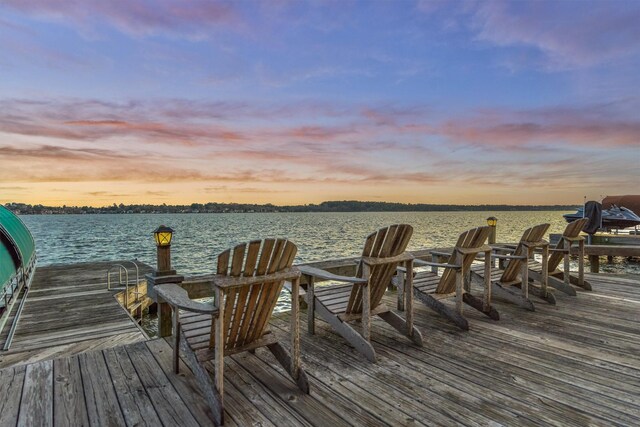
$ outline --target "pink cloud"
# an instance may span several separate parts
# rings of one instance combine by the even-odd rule
[[[519,112],[505,111],[501,114],[488,116],[482,115],[449,119],[436,128],[433,132],[448,137],[451,142],[478,143],[496,147],[522,149],[531,143],[537,147],[546,145],[565,144],[605,148],[619,146],[640,147],[640,121],[625,121],[607,117],[588,117],[578,110],[555,116],[543,109]]]
[[[209,118],[202,103],[185,100],[109,103],[96,100],[62,100],[34,101],[0,100],[7,108],[0,111],[0,130],[4,142],[0,149],[0,183],[15,183],[11,171],[20,168],[24,182],[87,182],[190,183],[213,188],[222,186],[255,188],[278,184],[278,190],[289,185],[330,185],[412,188],[449,185],[472,186],[482,182],[503,188],[532,183],[552,188],[565,179],[591,183],[590,173],[599,167],[589,159],[599,153],[615,156],[624,166],[640,142],[640,122],[631,118],[624,120],[615,112],[619,105],[599,105],[580,108],[555,107],[527,110],[498,109],[466,112],[448,116],[427,107],[361,106],[254,105],[236,104],[236,114],[220,116],[213,110]],[[602,173],[601,182],[615,181],[629,172],[622,165],[620,171]],[[589,147],[589,154],[581,155],[582,147]],[[189,111],[202,112],[191,117]]]

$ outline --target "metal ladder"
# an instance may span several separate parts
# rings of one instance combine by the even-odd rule
[[[111,278],[113,274],[118,274],[118,288],[125,287],[125,293],[124,297],[125,301],[125,308],[129,311],[129,287],[131,284],[129,278],[129,270],[125,267],[124,263],[132,265],[135,269],[136,276],[135,281],[135,290],[132,292],[135,297],[133,303],[134,305],[139,303],[140,295],[144,294],[138,291],[139,283],[139,268],[135,261],[124,261],[121,263],[112,265],[107,272],[107,289],[112,290]],[[124,274],[124,282],[123,279],[123,272]]]

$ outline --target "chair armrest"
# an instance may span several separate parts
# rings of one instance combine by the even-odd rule
[[[336,281],[340,282],[349,283],[366,283],[369,281],[366,279],[345,276],[341,276],[330,273],[324,270],[313,267],[307,266],[298,266],[299,271],[304,275],[326,280]]]
[[[514,252],[515,248],[516,247],[505,247],[507,246],[501,247],[497,246],[493,246],[491,247],[492,251],[497,252],[510,253]]]
[[[505,259],[509,260],[510,259],[528,259],[528,257],[524,255],[517,256],[515,255],[504,255],[492,254],[492,258]]]
[[[582,236],[572,237],[562,236],[561,238],[566,241],[568,241],[572,243],[587,240]]]
[[[440,256],[451,256],[451,252],[439,251],[433,250],[435,251],[430,251],[430,253],[433,257],[433,255]]]
[[[154,287],[155,292],[167,303],[173,307],[184,310],[194,312],[216,315],[218,314],[218,309],[211,303],[204,303],[195,301],[190,299],[186,290],[174,283],[170,283],[159,285]]]
[[[433,266],[447,268],[459,269],[462,267],[461,266],[454,264],[443,263],[439,263],[427,261],[417,259],[415,260],[414,261],[414,265],[419,266]]]
[[[380,265],[413,260],[415,257],[410,253],[406,252],[399,255],[392,257],[385,257],[381,258],[375,257],[361,257],[362,262],[370,266]]]

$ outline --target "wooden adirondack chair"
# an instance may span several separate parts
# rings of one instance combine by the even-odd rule
[[[550,303],[555,304],[555,298],[552,293],[548,291],[546,270],[548,261],[549,243],[542,239],[551,224],[540,224],[525,230],[521,239],[515,249],[507,248],[493,248],[494,252],[508,252],[508,255],[493,253],[492,257],[509,261],[504,270],[492,273],[492,291],[494,295],[521,306],[534,312],[535,308],[529,297],[529,292],[544,299]],[[528,261],[536,248],[540,248],[542,252],[543,271],[540,282],[541,287],[529,286]],[[471,278],[477,281],[486,280],[482,266],[471,266]],[[520,287],[520,292],[514,291],[513,287]]]
[[[592,290],[591,284],[584,279],[584,237],[580,236],[580,233],[590,218],[582,218],[569,223],[565,229],[561,238],[558,242],[555,248],[551,249],[551,253],[549,257],[547,266],[549,285],[569,295],[576,295],[576,291],[570,284],[578,285],[586,290]],[[571,247],[574,243],[578,244],[579,251],[578,258],[578,277],[572,276],[570,272],[569,264]],[[529,260],[529,276],[535,280],[542,280],[542,264],[534,260]],[[562,260],[564,260],[564,270],[558,269],[559,265]]]
[[[409,275],[408,286],[411,286],[413,256],[405,251],[413,231],[410,225],[401,224],[383,228],[367,237],[361,257],[358,264],[356,277],[338,276],[316,268],[300,266],[300,270],[307,280],[308,326],[310,334],[315,334],[315,312],[328,323],[371,362],[376,362],[376,354],[370,342],[371,317],[376,315],[404,334],[417,344],[422,346],[422,336],[418,329],[413,326],[412,297],[411,293],[407,293],[406,303],[407,307],[406,320],[390,310],[386,304],[382,303],[382,298],[398,266],[403,263]],[[346,283],[342,285],[337,285],[315,288],[315,278]],[[359,333],[347,322],[361,320],[363,334]]]
[[[283,239],[264,239],[242,244],[221,253],[217,260],[217,273],[212,280],[215,296],[214,304],[191,301],[184,289],[174,283],[155,286],[158,296],[173,308],[174,370],[178,374],[179,364],[179,348],[181,348],[203,391],[218,424],[224,424],[223,385],[224,357],[233,354],[266,346],[290,375],[304,393],[309,393],[308,379],[300,364],[299,323],[299,290],[300,272],[291,266],[298,249],[293,243]],[[291,343],[291,354],[285,349],[267,327],[285,280],[292,281]],[[213,382],[202,363],[214,359],[215,377]]]
[[[416,274],[413,280],[413,295],[429,307],[450,320],[463,330],[469,330],[468,320],[464,317],[463,308],[463,302],[480,311],[495,320],[499,320],[499,313],[491,305],[491,247],[485,244],[490,232],[490,227],[485,226],[469,230],[461,234],[452,252],[448,253],[433,251],[432,256],[433,262],[418,260],[413,261],[416,266],[431,266],[433,271],[425,271]],[[472,263],[480,251],[485,253],[485,276],[484,296],[482,300],[470,294],[470,284],[468,277]],[[404,292],[408,286],[405,281],[407,277],[401,269],[394,282],[398,288],[398,309],[403,310]],[[444,299],[455,298],[456,305],[454,309],[443,303]],[[447,263],[442,263],[437,261],[442,256],[448,257]],[[437,276],[439,266],[444,268],[442,276]]]

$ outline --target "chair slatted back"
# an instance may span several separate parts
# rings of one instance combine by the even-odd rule
[[[541,241],[551,224],[540,224],[525,230],[525,231],[512,255],[521,256],[525,254],[525,245],[532,244]],[[528,263],[528,260],[520,259],[510,259],[499,281],[506,283],[509,282],[517,281],[522,267],[522,263]]]
[[[563,233],[564,237],[574,238],[578,237],[585,225],[589,222],[589,218],[583,218],[574,221],[568,224],[565,229]],[[552,272],[556,270],[562,261],[564,254],[560,252],[551,252],[548,263],[548,271]],[[556,245],[556,249],[563,249],[565,243],[563,239],[560,239]]]
[[[363,257],[382,258],[392,257],[400,255],[404,253],[412,235],[413,231],[413,227],[406,224],[396,224],[379,230],[366,238],[362,255]],[[394,262],[392,263],[377,265],[371,267],[369,284],[370,290],[370,306],[372,310],[379,305],[386,290],[400,262]],[[346,310],[346,313],[362,313],[362,293],[365,287],[355,284],[352,289]],[[363,266],[361,261],[358,267],[356,277],[363,278]]]
[[[491,231],[490,226],[484,226],[472,229],[465,232],[460,235],[453,251],[447,262],[448,264],[456,264],[456,248],[467,249],[479,249],[484,245]],[[441,278],[436,289],[436,293],[441,294],[448,294],[456,291],[456,284],[455,279],[456,273],[455,269],[449,268],[445,268]],[[463,255],[463,271],[468,271],[476,256],[477,252]]]
[[[276,282],[262,282],[225,290],[225,301],[223,329],[225,333],[225,350],[232,349],[246,345],[262,337],[268,324],[285,281]],[[296,245],[284,239],[266,239],[240,244],[219,254],[217,262],[217,274],[223,276],[240,277],[256,277],[276,273],[291,267],[297,252]],[[210,342],[210,348],[214,347],[214,331],[212,327]]]

